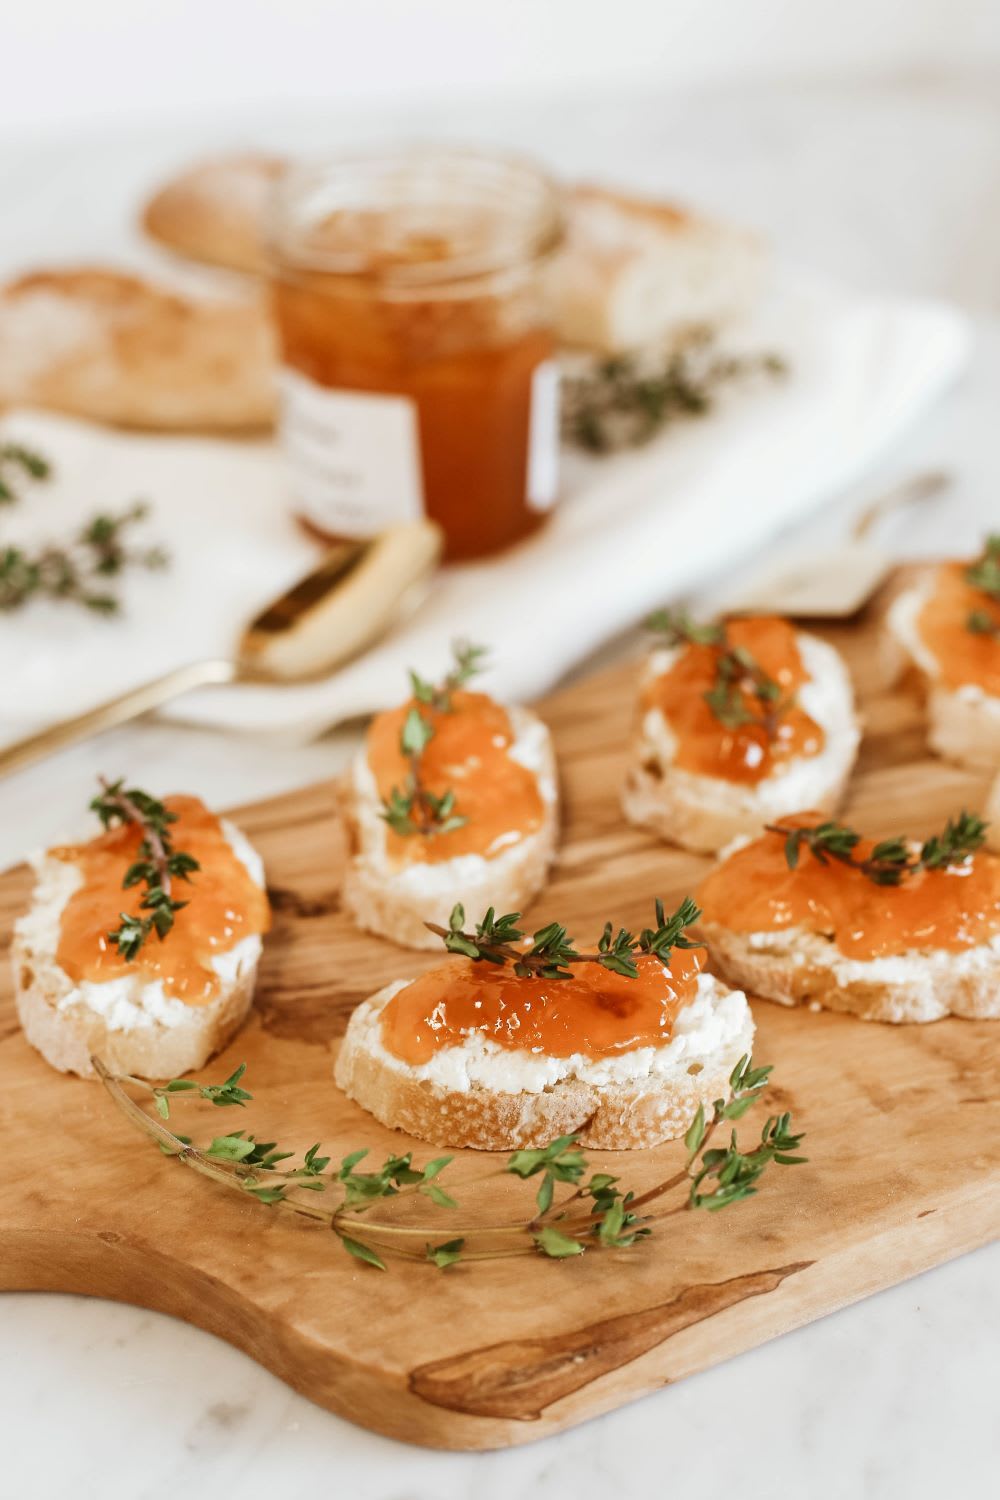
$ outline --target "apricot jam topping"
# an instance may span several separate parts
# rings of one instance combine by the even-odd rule
[[[610,1057],[646,1046],[658,1047],[668,1043],[677,1013],[695,997],[703,955],[702,949],[673,949],[668,970],[654,954],[638,954],[636,979],[617,974],[594,962],[578,965],[569,979],[520,978],[510,968],[458,958],[428,972],[398,992],[386,1005],[381,1018],[382,1042],[392,1054],[414,1067],[425,1063],[443,1048],[461,1046],[468,1036],[477,1034],[508,1051],[520,1050],[563,1058],[578,1054],[594,1059]]]
[[[707,921],[716,922],[738,932],[774,932],[800,927],[832,938],[841,952],[851,958],[867,960],[930,948],[958,951],[988,942],[1000,929],[1000,860],[981,850],[965,862],[940,869],[923,869],[895,886],[876,884],[861,871],[830,859],[825,865],[804,849],[794,870],[787,867],[784,836],[768,833],[733,854],[707,877],[696,896]],[[861,841],[852,852],[858,861],[869,857],[874,841]]]
[[[642,713],[657,708],[666,719],[677,740],[675,764],[684,770],[737,782],[753,784],[783,769],[792,758],[817,755],[824,745],[824,731],[794,701],[794,696],[807,679],[791,623],[775,616],[730,620],[724,646],[695,643],[685,644],[669,669],[646,684],[641,697]],[[759,700],[748,677],[746,684],[734,685],[735,702],[747,714],[747,722],[730,725],[721,722],[705,697],[716,687],[719,658],[724,651],[748,652],[759,669],[778,686],[778,698],[771,704]],[[762,722],[770,709],[769,722]]]
[[[462,826],[445,832],[402,834],[387,826],[387,853],[393,861],[435,863],[470,853],[490,859],[540,828],[545,810],[535,774],[510,756],[514,735],[507,711],[485,694],[458,690],[451,693],[449,711],[411,701],[374,719],[368,733],[367,758],[382,799],[406,783],[410,767],[400,748],[401,729],[410,709],[416,706],[435,730],[421,757],[421,778],[428,791],[439,796],[451,789],[455,795],[454,814],[467,820]]]
[[[174,926],[163,941],[151,934],[132,961],[126,961],[106,934],[119,925],[119,913],[138,914],[144,886],[122,889],[123,874],[136,859],[143,832],[134,823],[115,828],[84,844],[54,848],[51,856],[77,865],[84,879],[63,909],[56,961],[71,980],[98,983],[133,974],[146,984],[161,980],[166,994],[192,1005],[206,1004],[218,993],[219,979],[212,967],[212,957],[230,950],[245,937],[266,931],[270,921],[266,894],[254,881],[229,844],[218,818],[195,797],[176,796],[165,799],[165,806],[178,817],[170,826],[175,848],[189,852],[201,865],[188,882],[174,880],[172,896],[189,904],[176,913]]]
[[[966,684],[977,685],[989,694],[1000,696],[1000,635],[969,630],[967,622],[971,613],[981,614],[992,621],[1000,633],[1000,602],[970,583],[966,577],[968,564],[957,562],[942,565],[937,571],[933,591],[918,616],[917,627],[921,636],[937,660],[944,683],[953,688]]]

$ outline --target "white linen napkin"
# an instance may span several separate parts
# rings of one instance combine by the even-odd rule
[[[779,382],[729,388],[710,415],[673,426],[645,448],[603,459],[565,454],[562,503],[546,527],[525,544],[493,560],[443,569],[419,612],[371,651],[321,684],[284,687],[237,686],[199,690],[166,711],[189,722],[304,739],[400,699],[411,663],[431,677],[446,666],[450,640],[458,634],[491,646],[491,670],[484,684],[505,699],[530,699],[551,687],[575,662],[653,608],[719,574],[779,530],[858,478],[942,393],[967,363],[971,337],[963,315],[941,303],[859,298],[819,278],[786,270],[740,343],[749,349],[781,352],[791,372]],[[0,735],[7,739],[91,705],[184,661],[230,652],[242,623],[317,561],[316,549],[293,521],[280,456],[274,444],[124,435],[37,413],[19,412],[4,417],[0,439],[33,445],[53,460],[55,477],[0,513],[0,546],[64,536],[97,509],[118,509],[141,497],[153,507],[140,535],[167,546],[173,561],[164,573],[129,572],[122,582],[123,618],[92,618],[71,604],[35,602],[0,619]]]

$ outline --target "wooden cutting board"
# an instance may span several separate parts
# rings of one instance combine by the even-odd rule
[[[896,1028],[756,1003],[758,1059],[776,1064],[768,1100],[742,1122],[749,1138],[767,1111],[788,1108],[807,1133],[808,1166],[772,1171],[758,1197],[718,1215],[676,1214],[631,1252],[591,1252],[569,1263],[530,1258],[471,1264],[442,1274],[430,1266],[392,1261],[387,1274],[361,1266],[321,1227],[239,1198],[169,1161],[130,1128],[99,1085],[56,1075],[25,1043],[18,1030],[5,966],[0,995],[0,1112],[7,1170],[0,1206],[0,1287],[78,1292],[131,1302],[180,1316],[236,1344],[315,1401],[365,1426],[407,1441],[445,1448],[481,1449],[527,1442],[613,1408],[981,1244],[1000,1232],[1000,1024],[950,1020],[923,1027]],[[238,1124],[300,1148],[319,1138],[335,1158],[366,1144],[375,1158],[411,1146],[340,1096],[331,1079],[333,1056],[351,1008],[371,990],[433,962],[356,933],[338,907],[340,841],[327,785],[245,808],[239,819],[267,861],[275,912],[253,1018],[231,1048],[205,1071],[216,1082],[244,1059],[255,1100]],[[621,670],[568,689],[541,707],[556,736],[565,793],[566,833],[557,876],[531,915],[559,918],[584,939],[608,917],[631,926],[646,921],[654,893],[671,903],[697,882],[707,862],[660,844],[623,824],[617,802],[633,695],[633,673]],[[868,730],[847,815],[879,835],[930,832],[960,806],[982,807],[986,781],[927,756],[916,694],[880,684],[874,609],[860,624],[823,631],[848,655]],[[682,1155],[675,1144],[655,1151],[593,1157],[640,1188],[669,1172]],[[231,1115],[197,1104],[175,1108],[175,1128],[203,1139],[236,1126]],[[29,893],[24,867],[0,876],[0,930],[6,938]],[[482,1175],[483,1158],[468,1152],[448,1170],[451,1179]],[[418,1162],[435,1153],[415,1142]]]

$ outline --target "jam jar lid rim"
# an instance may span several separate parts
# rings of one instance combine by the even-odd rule
[[[266,246],[273,269],[338,274],[404,290],[476,280],[549,258],[562,244],[565,233],[563,191],[554,178],[530,157],[516,153],[434,145],[400,146],[396,145],[299,159],[287,164],[273,183],[267,217]],[[437,157],[442,165],[473,166],[516,172],[525,180],[533,179],[539,190],[539,223],[514,245],[505,244],[500,251],[375,267],[362,255],[319,251],[305,247],[299,254],[289,242],[295,235],[282,227],[286,199],[339,167],[360,169],[410,161],[417,165]]]

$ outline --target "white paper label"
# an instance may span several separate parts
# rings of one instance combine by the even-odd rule
[[[369,536],[389,525],[421,517],[424,507],[416,406],[408,397],[329,389],[288,368],[281,373],[281,433],[296,503],[302,514],[322,529],[341,536]]]
[[[533,370],[529,427],[527,482],[527,503],[534,509],[542,511],[550,509],[557,497],[559,457],[559,368],[553,359],[541,363]]]

